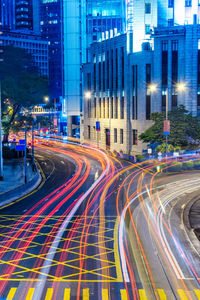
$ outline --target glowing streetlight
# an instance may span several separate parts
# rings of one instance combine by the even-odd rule
[[[91,99],[91,93],[92,92],[88,91],[86,92],[85,93],[85,98],[87,99]]]
[[[47,96],[45,96],[44,99],[45,102],[48,102],[49,101],[49,97]]]
[[[155,92],[157,90],[157,86],[154,84],[150,84],[149,87],[151,93]]]
[[[178,84],[177,85],[177,90],[181,92],[185,91],[186,87],[184,83],[180,83]]]

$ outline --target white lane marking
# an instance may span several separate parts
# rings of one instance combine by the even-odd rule
[[[65,164],[65,162],[63,161],[60,162],[63,164]]]
[[[86,192],[78,201],[73,208],[70,213],[65,219],[62,224],[50,248],[43,264],[42,269],[45,269],[45,274],[40,274],[38,278],[39,283],[36,284],[35,289],[35,293],[34,295],[35,299],[40,300],[42,297],[43,291],[46,283],[46,279],[49,273],[50,269],[51,262],[54,258],[55,254],[55,250],[58,246],[63,235],[63,234],[68,226],[68,225],[75,214],[79,207],[86,198],[99,183],[104,177],[108,172],[110,168],[110,163],[107,157],[104,153],[97,149],[91,148],[92,149],[97,151],[104,155],[105,158],[107,162],[107,166],[106,169],[97,180],[92,185]]]

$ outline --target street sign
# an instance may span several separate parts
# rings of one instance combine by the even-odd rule
[[[96,131],[100,131],[100,122],[98,121],[96,121]]]
[[[15,147],[15,151],[25,151],[25,145],[16,145]]]
[[[25,145],[25,140],[19,140],[19,144],[21,145]]]
[[[179,152],[173,152],[173,156],[176,157],[178,157],[179,156]]]
[[[166,135],[170,135],[170,121],[168,120],[164,120],[163,127],[163,134]]]
[[[148,148],[148,154],[152,154],[152,149],[150,148]]]
[[[162,152],[158,152],[158,156],[162,156]]]

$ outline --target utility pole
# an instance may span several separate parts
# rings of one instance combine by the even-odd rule
[[[27,182],[27,122],[25,122],[25,150],[24,165],[24,171],[25,181],[25,185]]]
[[[1,82],[0,80],[0,179],[2,182],[3,178],[3,154],[2,151],[3,153],[2,149],[3,151],[2,142],[2,111],[1,107],[2,97]]]

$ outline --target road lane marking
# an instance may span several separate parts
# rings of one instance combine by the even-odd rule
[[[17,290],[17,288],[11,288],[7,297],[6,300],[12,300],[13,299],[15,294]]]
[[[147,300],[147,298],[146,293],[144,289],[140,289],[138,290],[139,292],[140,300]]]
[[[67,288],[65,288],[64,292],[64,296],[63,300],[70,300],[70,293],[71,289]]]
[[[127,293],[125,289],[121,289],[120,291],[121,295],[121,300],[128,300]]]
[[[108,300],[109,299],[108,296],[108,289],[102,289],[102,300]]]
[[[160,299],[161,300],[167,300],[166,294],[165,293],[163,289],[157,289]]]
[[[52,298],[53,292],[53,288],[48,288],[47,291],[46,295],[45,300],[51,300]]]
[[[26,300],[32,300],[33,295],[35,288],[29,288],[26,298]]]
[[[199,289],[195,289],[194,291],[198,299],[199,300],[200,300],[200,290]]]
[[[116,269],[117,277],[118,281],[119,281],[123,282],[123,278],[122,275],[120,259],[119,254],[119,242],[118,238],[119,224],[119,220],[117,216],[114,230],[114,253]]]
[[[85,289],[83,289],[83,300],[89,300],[89,288]]]
[[[177,291],[181,300],[188,300],[188,298],[185,293],[182,289],[178,289]]]

